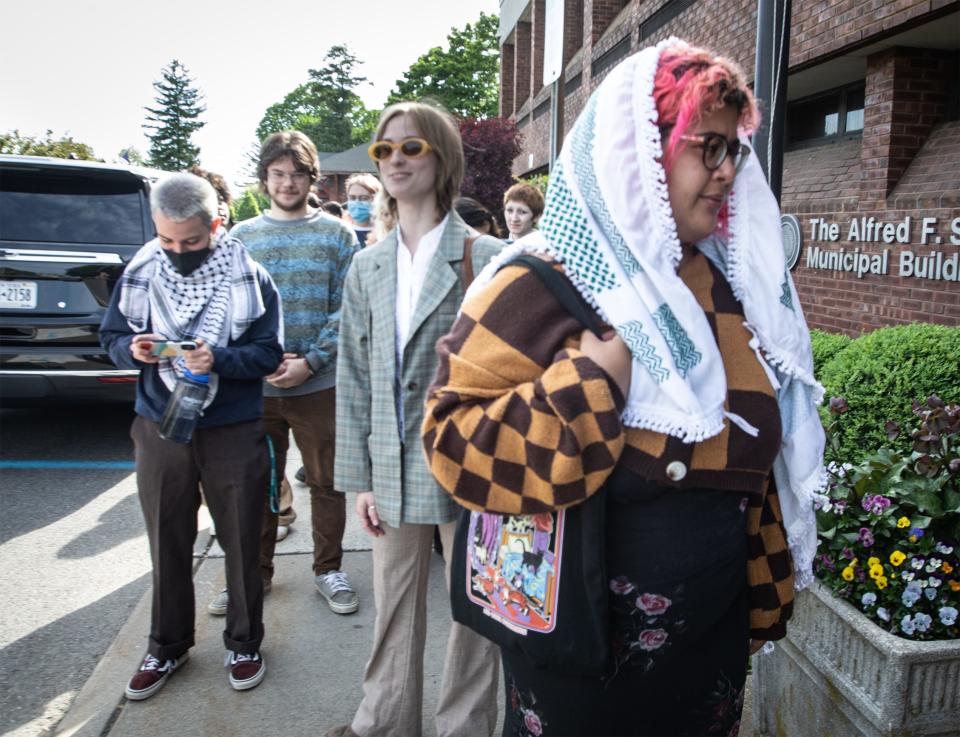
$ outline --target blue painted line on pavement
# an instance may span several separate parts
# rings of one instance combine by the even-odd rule
[[[107,469],[134,470],[135,466],[133,461],[57,461],[35,460],[0,460],[0,469],[90,469]]]

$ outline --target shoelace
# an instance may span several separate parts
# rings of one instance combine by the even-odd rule
[[[165,661],[162,665],[158,659],[149,653],[141,665],[140,670],[143,671],[161,671],[169,669],[172,665],[174,661],[170,660]]]
[[[237,653],[233,651],[228,651],[225,660],[225,666],[229,667],[241,662],[245,662],[249,661],[256,662],[260,660],[260,656],[259,653],[248,654],[246,653]]]
[[[344,572],[340,571],[335,571],[324,575],[324,579],[328,583],[333,595],[342,591],[352,591]]]

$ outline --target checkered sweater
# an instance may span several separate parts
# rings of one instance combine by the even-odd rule
[[[793,573],[779,506],[770,470],[780,444],[780,419],[775,394],[751,347],[741,307],[721,273],[699,253],[683,265],[679,273],[704,310],[724,360],[728,387],[726,408],[761,431],[756,439],[729,423],[721,434],[692,445],[650,430],[623,427],[619,418],[625,401],[616,386],[599,366],[579,351],[580,324],[556,300],[536,274],[521,266],[504,267],[484,290],[465,303],[452,331],[437,344],[440,366],[428,396],[422,437],[431,471],[441,486],[466,508],[510,514],[531,514],[578,504],[599,489],[616,466],[641,478],[672,488],[707,488],[748,493],[748,579],[751,597],[751,637],[770,640],[782,638],[793,606]]]

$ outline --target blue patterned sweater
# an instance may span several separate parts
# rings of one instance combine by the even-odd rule
[[[336,361],[343,283],[353,256],[357,249],[357,240],[352,228],[320,210],[310,216],[295,220],[278,220],[264,214],[237,224],[230,233],[244,243],[253,258],[267,269],[274,281],[282,299],[284,337],[284,352],[300,354],[306,358],[315,375],[299,386],[281,390],[264,382],[264,396],[300,396],[331,387],[335,384]]]

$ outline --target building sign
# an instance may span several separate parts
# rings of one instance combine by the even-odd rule
[[[786,259],[786,265],[788,270],[792,269],[798,261],[802,247],[802,231],[799,220],[793,215],[789,214],[781,215],[782,240]]]
[[[812,217],[807,220],[806,230],[810,240],[826,243],[846,242],[844,247],[807,246],[804,263],[807,268],[855,273],[859,279],[868,274],[884,276],[892,275],[922,279],[960,282],[960,249],[954,248],[960,245],[960,217],[949,220],[932,217],[915,218],[908,215],[901,220],[884,222],[873,217],[859,216],[842,225],[823,217]],[[870,249],[869,244],[896,244],[916,245],[917,247],[892,254],[890,248]]]

